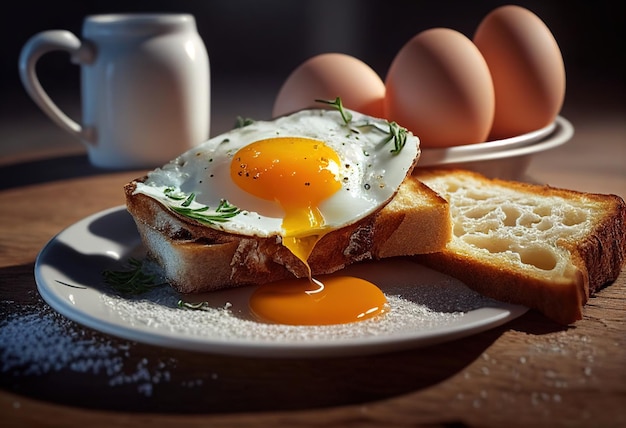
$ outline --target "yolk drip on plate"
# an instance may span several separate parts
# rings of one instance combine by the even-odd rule
[[[279,137],[256,141],[242,148],[235,154],[231,166],[231,179],[243,190],[260,198],[277,202],[284,209],[283,230],[283,244],[306,265],[310,278],[289,280],[263,286],[251,297],[250,306],[254,313],[268,321],[289,324],[328,324],[352,322],[368,318],[383,312],[386,300],[382,292],[374,285],[364,280],[350,277],[326,279],[324,285],[312,278],[307,260],[317,242],[332,229],[326,225],[318,205],[341,189],[339,177],[341,162],[337,153],[323,142],[315,139],[295,137]]]
[[[324,278],[322,282],[317,279],[292,279],[261,285],[253,294],[250,301],[250,308],[256,316],[266,321],[294,325],[317,325],[340,324],[361,321],[384,313],[388,302],[380,289],[373,284],[360,278],[345,276],[331,276]]]

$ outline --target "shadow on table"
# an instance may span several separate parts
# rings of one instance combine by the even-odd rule
[[[481,340],[469,339],[422,349],[364,357],[317,359],[262,359],[220,356],[178,351],[132,343],[124,359],[124,366],[142,368],[130,369],[127,381],[116,375],[118,384],[111,385],[111,378],[105,374],[79,373],[66,369],[48,372],[43,375],[0,375],[0,387],[13,393],[40,400],[73,407],[120,411],[161,413],[216,414],[310,409],[363,403],[390,398],[424,389],[453,376],[475,360],[502,332],[495,330],[481,335]]]
[[[91,165],[86,154],[75,154],[66,156],[33,160],[7,165],[0,165],[0,191],[23,186],[34,185],[49,182],[75,178],[92,176],[110,172],[118,172],[122,170],[112,170],[95,167]]]

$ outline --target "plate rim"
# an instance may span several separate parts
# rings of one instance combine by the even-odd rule
[[[433,149],[423,148],[416,167],[429,167],[449,164],[479,162],[505,158],[510,158],[527,155],[557,147],[570,140],[574,133],[574,128],[570,121],[561,116],[557,116],[554,122],[542,129],[519,136],[507,139],[469,145]],[[524,139],[518,144],[506,144],[511,139]]]
[[[45,244],[36,257],[34,269],[34,274],[38,292],[46,303],[63,316],[84,326],[120,338],[156,346],[222,355],[273,358],[317,358],[355,356],[362,356],[425,347],[477,334],[500,326],[524,314],[529,308],[497,301],[498,306],[487,306],[466,312],[470,319],[464,322],[454,321],[450,324],[416,332],[410,331],[397,332],[387,335],[290,342],[277,341],[273,342],[238,339],[222,339],[188,336],[182,337],[154,330],[129,326],[123,327],[82,310],[78,310],[65,298],[60,297],[42,271],[42,267],[53,248],[65,234],[106,216],[127,210],[124,205],[119,205],[92,214],[79,220],[58,233]],[[90,292],[102,293],[93,287]]]

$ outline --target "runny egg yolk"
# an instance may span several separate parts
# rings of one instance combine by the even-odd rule
[[[251,297],[250,306],[255,314],[266,321],[296,325],[315,325],[344,323],[358,321],[383,313],[386,307],[386,297],[376,286],[364,280],[351,277],[328,277],[323,283],[313,278],[307,260],[317,242],[332,229],[327,226],[319,208],[320,203],[341,189],[339,177],[341,163],[338,154],[321,140],[297,137],[277,137],[257,141],[243,147],[234,155],[230,168],[231,179],[244,191],[263,199],[277,202],[284,210],[282,242],[285,246],[307,266],[309,278],[287,280],[261,286]]]
[[[240,188],[253,195],[266,200],[276,201],[283,209],[285,213],[282,225],[284,231],[283,244],[305,263],[316,242],[323,234],[324,220],[319,210],[319,204],[342,188],[338,177],[340,165],[339,157],[335,151],[321,141],[305,138],[282,137],[260,140],[245,146],[236,153],[231,164],[231,178]]]

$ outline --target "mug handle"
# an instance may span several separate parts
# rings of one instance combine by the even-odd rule
[[[48,30],[32,36],[22,48],[19,59],[19,74],[26,91],[36,104],[60,127],[81,140],[88,143],[95,142],[94,129],[86,128],[68,117],[50,98],[41,85],[36,72],[36,64],[40,57],[49,52],[56,51],[66,51],[70,53],[72,62],[76,64],[88,64],[94,62],[94,51],[88,43],[83,43],[71,32],[64,30]]]

